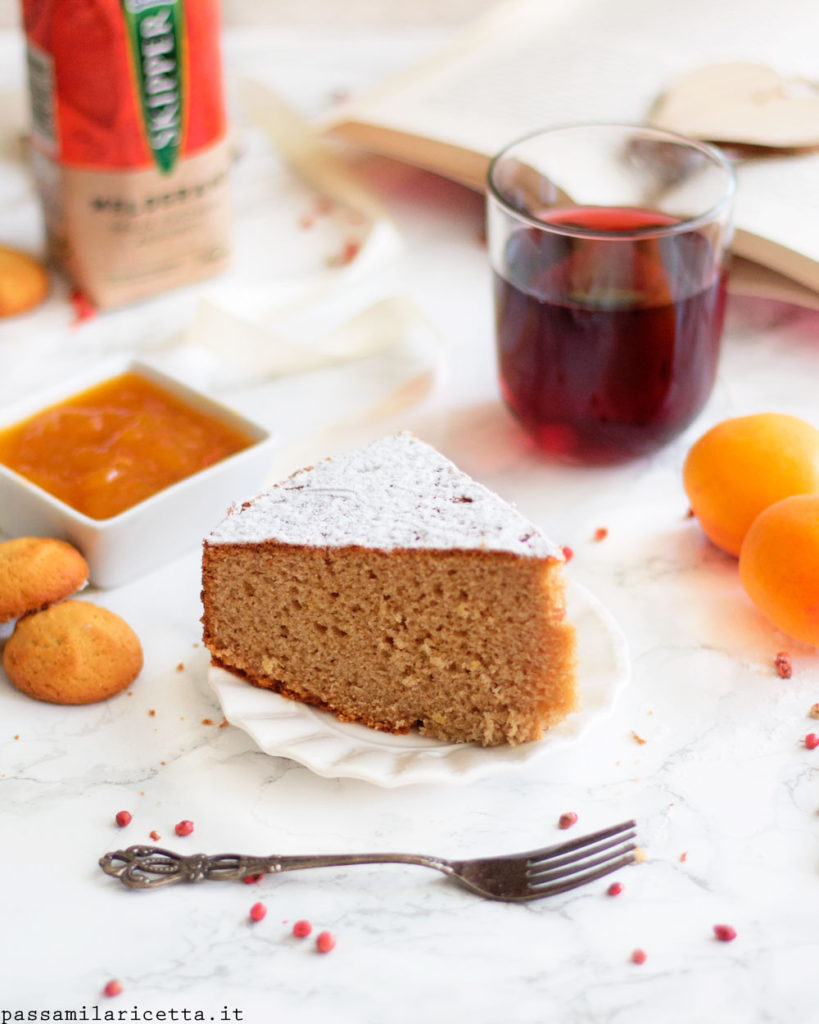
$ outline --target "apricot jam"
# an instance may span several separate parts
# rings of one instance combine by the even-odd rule
[[[69,398],[0,432],[0,462],[83,514],[95,519],[106,519],[119,514],[165,488],[253,444],[252,438],[210,415],[200,411],[136,372],[126,372]]]

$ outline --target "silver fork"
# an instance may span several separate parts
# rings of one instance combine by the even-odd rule
[[[208,879],[223,880],[241,880],[251,876],[309,868],[367,864],[398,863],[422,866],[438,870],[469,890],[485,898],[512,902],[534,900],[554,895],[596,880],[636,860],[635,821],[623,823],[552,846],[517,854],[464,860],[451,860],[430,856],[401,853],[333,854],[258,857],[229,854],[211,856],[200,854],[185,856],[157,847],[137,845],[105,854],[99,862],[104,872],[119,879],[128,888],[149,889],[178,882],[196,882]]]

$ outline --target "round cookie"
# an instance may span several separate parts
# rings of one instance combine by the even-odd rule
[[[84,585],[88,578],[88,565],[80,553],[67,542],[51,538],[23,537],[0,543],[0,623],[20,617],[28,612],[37,611],[76,592]]]
[[[46,269],[35,259],[22,251],[4,246],[0,246],[0,317],[13,316],[27,311],[37,305],[46,297],[49,287],[49,279]]]
[[[119,616],[107,609],[84,601],[68,600],[19,620],[4,649],[3,664],[10,681],[20,690],[37,699],[59,704],[86,704],[106,699],[128,686],[142,670],[143,656],[139,639],[129,625]]]

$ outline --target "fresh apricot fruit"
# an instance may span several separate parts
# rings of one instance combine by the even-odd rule
[[[794,495],[819,493],[819,430],[808,422],[792,415],[777,413],[760,413],[726,420],[713,427],[695,442],[688,453],[683,470],[683,484],[692,509],[703,530],[713,543],[733,555],[738,555],[745,535],[752,523],[763,510],[781,499]]]
[[[746,534],[739,557],[739,574],[744,588],[755,605],[774,625],[789,636],[810,645],[819,646],[819,495],[795,495],[772,504],[756,518]]]

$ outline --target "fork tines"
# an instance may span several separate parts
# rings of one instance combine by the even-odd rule
[[[631,820],[547,849],[531,852],[528,856],[526,873],[528,885],[532,891],[544,896],[555,894],[591,882],[636,860],[635,821]]]

